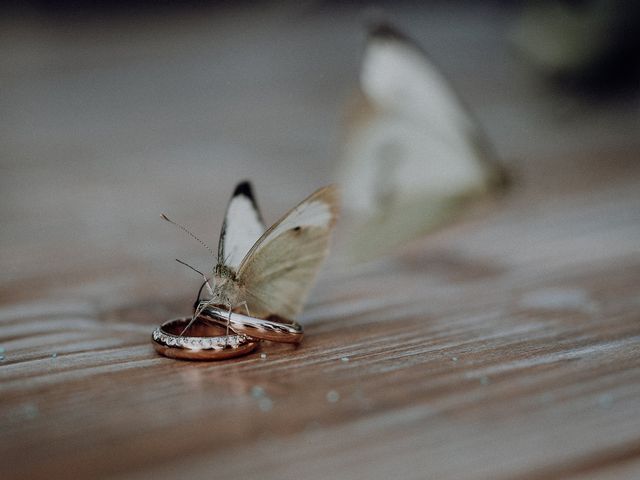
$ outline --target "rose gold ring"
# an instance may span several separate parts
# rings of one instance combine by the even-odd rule
[[[167,321],[155,329],[152,335],[152,342],[155,349],[159,354],[170,358],[192,360],[218,360],[240,356],[249,353],[257,347],[258,342],[242,334],[225,335],[226,329],[218,324],[214,325],[203,322],[204,318],[198,318],[189,328],[190,336],[181,335],[182,331],[192,321],[191,317],[182,317]]]
[[[304,334],[303,327],[297,322],[279,317],[271,317],[264,319],[248,316],[233,312],[229,313],[225,308],[213,305],[209,305],[201,312],[201,316],[218,324],[226,326],[228,321],[230,329],[237,333],[245,335],[252,339],[286,343],[301,343]]]

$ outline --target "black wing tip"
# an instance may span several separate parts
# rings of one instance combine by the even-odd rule
[[[263,224],[262,215],[258,206],[255,196],[253,192],[253,188],[251,182],[247,180],[242,180],[244,181],[239,182],[235,188],[231,198],[232,199],[238,196],[243,196],[249,199],[252,204],[257,212],[258,218]]]
[[[251,184],[249,180],[244,180],[237,184],[232,195],[232,198],[240,195],[245,196],[252,200],[255,204],[255,198],[253,193],[253,189]]]
[[[393,40],[411,43],[414,43],[409,37],[385,18],[377,15],[371,17],[366,23],[368,34],[370,40]]]

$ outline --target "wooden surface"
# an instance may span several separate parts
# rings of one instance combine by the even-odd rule
[[[580,107],[544,93],[508,53],[508,18],[479,6],[459,12],[440,8],[429,12],[404,10],[396,15],[441,61],[483,121],[517,177],[512,194],[486,216],[415,243],[396,255],[360,267],[344,267],[338,244],[301,318],[307,337],[299,348],[266,344],[254,355],[218,363],[188,363],[156,356],[148,338],[156,324],[188,310],[200,281],[172,260],[176,256],[205,267],[211,261],[197,246],[161,222],[159,213],[164,210],[214,242],[226,200],[236,179],[252,177],[268,222],[331,176],[335,168],[341,106],[355,80],[360,42],[356,11],[266,9],[217,11],[145,20],[62,24],[31,20],[2,25],[13,43],[2,42],[3,83],[0,317],[0,453],[2,478],[86,478],[439,479],[639,478],[640,470],[640,172],[636,99],[614,107]]]

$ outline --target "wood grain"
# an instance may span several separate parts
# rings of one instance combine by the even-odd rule
[[[342,101],[332,84],[349,91],[357,49],[350,10],[332,16],[320,13],[297,18],[303,27],[282,28],[283,12],[257,11],[183,18],[185,27],[162,23],[132,32],[121,25],[78,27],[65,34],[23,25],[22,46],[7,63],[5,103],[11,115],[4,127],[0,301],[0,450],[3,478],[228,478],[471,479],[638,478],[640,474],[640,172],[638,136],[604,129],[597,136],[588,115],[576,125],[556,124],[570,141],[537,147],[513,136],[499,111],[515,123],[517,109],[537,100],[525,81],[488,106],[482,79],[467,90],[502,151],[518,155],[510,164],[518,180],[512,193],[485,215],[416,242],[397,254],[366,265],[345,267],[339,241],[301,319],[307,333],[301,347],[265,343],[255,355],[217,363],[180,362],[157,356],[150,343],[151,330],[163,320],[188,311],[199,282],[171,260],[179,255],[201,266],[211,262],[197,247],[166,227],[157,216],[164,210],[213,239],[234,180],[250,175],[269,221],[330,177],[333,164],[322,159],[331,148],[332,126]],[[432,17],[408,10],[402,14],[409,25],[423,25],[435,45],[450,40],[453,53],[471,45],[498,54],[482,71],[496,80],[505,72],[491,63],[506,47],[497,22],[479,12],[456,13],[462,25],[487,34],[479,39],[427,27],[447,18],[445,10]],[[330,52],[306,71],[294,74],[320,44]],[[273,70],[259,62],[275,44],[293,57],[271,59]],[[30,45],[45,45],[56,55],[34,58]],[[234,84],[243,69],[251,69],[255,83]],[[125,49],[116,31],[133,33]],[[141,88],[152,76],[155,94]],[[529,131],[542,139],[548,126]],[[27,99],[42,100],[39,113]],[[212,119],[208,111],[230,114]],[[318,68],[326,75],[316,82]]]

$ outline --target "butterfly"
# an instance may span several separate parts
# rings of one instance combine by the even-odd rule
[[[505,183],[505,173],[481,128],[442,73],[414,41],[387,23],[378,23],[371,28],[362,62],[358,94],[348,107],[341,176],[341,183],[349,186],[344,193],[345,214],[352,219],[351,254],[358,259],[369,259],[446,223],[480,197],[502,189]]]
[[[249,315],[261,318],[274,316],[291,319],[300,313],[322,263],[327,256],[331,233],[337,220],[339,199],[338,189],[332,185],[320,188],[284,215],[267,230],[265,226],[250,183],[245,181],[237,185],[228,204],[219,239],[216,260],[209,278],[196,269],[185,264],[203,276],[210,297],[201,301],[194,317],[208,305],[224,306],[230,312],[244,306]],[[213,255],[213,251],[186,228],[163,215],[164,219],[179,227],[206,247]]]

